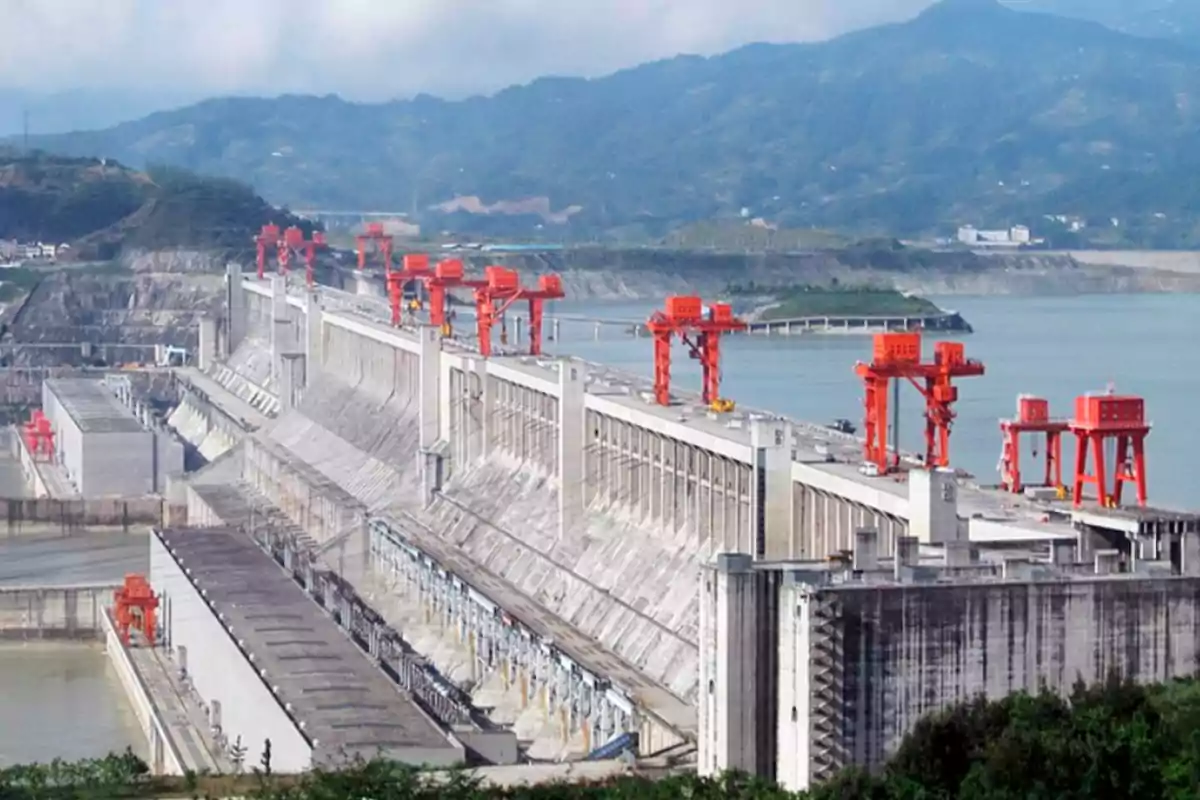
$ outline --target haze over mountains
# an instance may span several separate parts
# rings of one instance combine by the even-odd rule
[[[1200,207],[1200,189],[1178,177],[1195,171],[1200,113],[1200,47],[1120,33],[1089,21],[1013,11],[991,0],[944,0],[908,23],[873,28],[814,45],[753,45],[713,58],[676,57],[593,80],[548,78],[487,97],[450,103],[429,97],[377,105],[351,104],[337,98],[217,99],[90,133],[37,137],[35,144],[62,153],[111,156],[134,165],[160,162],[249,181],[269,199],[295,207],[412,210],[440,225],[486,227],[502,221],[506,230],[655,235],[685,221],[757,215],[779,225],[832,227],[864,233],[945,233],[961,222],[996,226],[1040,220],[1043,214],[1081,215],[1111,240],[1172,247],[1200,238],[1191,210]],[[1096,0],[1096,10],[1120,16],[1116,0]]]

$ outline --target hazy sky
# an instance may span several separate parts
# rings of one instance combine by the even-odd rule
[[[800,41],[826,38],[854,27],[909,16],[930,0],[1,0],[4,45],[0,49],[0,88],[55,92],[70,89],[168,92],[181,94],[331,92],[362,100],[409,96],[421,91],[451,96],[491,90],[546,74],[594,75],[680,52],[711,54],[753,41]]]

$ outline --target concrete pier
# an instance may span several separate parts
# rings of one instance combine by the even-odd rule
[[[745,333],[759,335],[854,334],[864,334],[869,335],[877,333],[910,331],[971,333],[971,327],[956,311],[925,315],[904,315],[810,316],[749,322]]]

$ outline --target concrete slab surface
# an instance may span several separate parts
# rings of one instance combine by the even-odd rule
[[[128,573],[147,573],[149,566],[149,530],[126,532],[120,529],[98,528],[63,536],[56,525],[35,526],[30,524],[20,535],[0,537],[0,586],[51,586],[120,583]],[[43,526],[46,532],[37,532]]]
[[[247,537],[229,529],[190,529],[161,531],[157,535],[190,573],[192,580],[241,638],[245,652],[253,654],[255,665],[262,669],[296,718],[304,722],[306,734],[332,751],[344,748],[348,752],[376,749],[453,747],[441,730],[368,659],[325,612],[266,554]]]

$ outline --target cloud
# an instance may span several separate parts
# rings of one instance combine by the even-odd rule
[[[0,88],[46,91],[94,89],[215,94],[224,93],[338,93],[355,99],[374,100],[426,92],[450,96],[491,91],[547,74],[592,76],[681,52],[711,54],[754,41],[808,41],[826,38],[856,27],[909,16],[930,0],[4,0],[5,47],[0,48]]]

